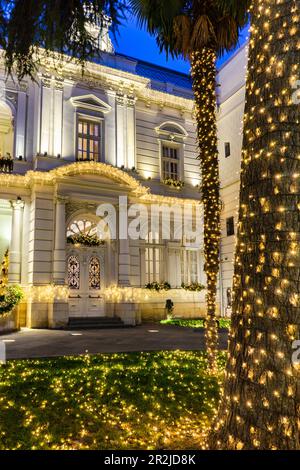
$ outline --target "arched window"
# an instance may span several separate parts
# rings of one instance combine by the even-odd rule
[[[68,285],[71,290],[79,290],[80,288],[80,264],[79,260],[77,256],[71,255],[68,259]]]
[[[160,144],[161,166],[161,179],[164,181],[170,179],[174,181],[183,180],[183,170],[184,146],[183,144],[188,134],[182,126],[176,123],[167,121],[163,123],[158,127],[155,130],[159,137]]]
[[[96,257],[92,257],[90,260],[89,265],[89,289],[93,290],[97,290],[100,289],[101,285],[100,260]]]
[[[163,136],[163,135],[170,138],[171,140],[175,140],[180,141],[184,140],[188,135],[186,131],[180,124],[169,121],[166,121],[159,126],[155,129],[158,134]]]
[[[75,219],[77,220],[72,221],[68,227],[67,230],[67,237],[70,237],[78,235],[84,235],[93,236],[97,235],[97,223],[93,221],[86,219]]]

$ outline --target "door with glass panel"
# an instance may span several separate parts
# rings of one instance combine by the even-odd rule
[[[83,248],[75,248],[69,251],[67,259],[67,279],[70,292],[69,303],[69,307],[70,317],[100,316],[104,316],[104,303],[101,294],[101,286],[103,281],[101,277],[101,272],[103,272],[101,265],[103,257],[95,250],[88,247]]]

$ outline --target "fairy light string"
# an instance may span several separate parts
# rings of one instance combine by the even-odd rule
[[[206,344],[209,364],[212,372],[216,371],[216,356],[218,345],[218,330],[216,320],[216,300],[219,265],[220,223],[220,191],[217,136],[216,119],[216,70],[215,66],[216,56],[215,51],[205,47],[201,52],[193,52],[191,56],[191,70],[195,101],[195,108],[200,165],[202,178],[201,188],[204,217],[204,245],[205,269],[207,280],[207,293],[206,297],[207,311]]]

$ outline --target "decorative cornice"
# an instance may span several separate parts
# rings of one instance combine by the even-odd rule
[[[68,58],[63,62],[60,55],[61,72],[62,78],[70,79],[79,84],[84,85],[91,89],[96,88],[108,89],[125,94],[129,96],[134,94],[139,99],[148,103],[154,103],[160,106],[167,106],[173,108],[178,109],[180,113],[193,111],[194,102],[193,98],[186,98],[174,95],[166,91],[159,91],[151,89],[151,80],[130,72],[111,67],[90,62],[86,64],[85,72],[83,76],[81,66],[72,61]],[[47,61],[47,74],[52,70],[54,75],[57,73],[57,68],[53,64],[52,69]],[[43,67],[43,61],[41,61],[41,70]]]

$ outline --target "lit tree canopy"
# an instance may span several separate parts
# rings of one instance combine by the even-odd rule
[[[47,55],[53,51],[69,55],[83,65],[85,61],[98,53],[97,46],[90,32],[86,27],[87,22],[97,22],[102,27],[107,17],[111,19],[114,34],[126,10],[125,1],[105,0],[93,0],[89,1],[83,0],[0,0],[0,46],[5,52],[5,60],[7,71],[11,73],[14,66],[19,79],[27,75],[33,76],[37,63],[37,50],[42,47]]]

